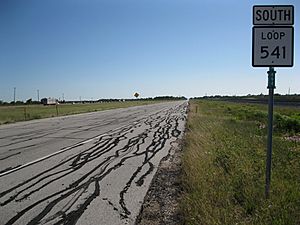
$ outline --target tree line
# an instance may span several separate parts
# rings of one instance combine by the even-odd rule
[[[172,96],[158,96],[154,97],[129,99],[123,99],[111,98],[107,98],[95,100],[69,101],[57,101],[61,104],[68,103],[94,103],[109,102],[113,102],[132,101],[143,101],[170,100],[187,100],[187,98],[183,96],[178,97]],[[0,105],[21,105],[42,104],[41,101],[33,101],[31,98],[25,101],[19,101],[13,102],[15,101],[7,102],[0,100]]]

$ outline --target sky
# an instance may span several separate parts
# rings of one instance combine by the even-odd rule
[[[37,101],[39,90],[39,98],[52,97],[62,100],[94,100],[102,98],[134,98],[133,93],[138,92],[142,98],[166,95],[192,97],[210,95],[241,95],[267,93],[267,68],[254,68],[251,63],[252,55],[252,5],[269,4],[292,4],[295,8],[295,36],[294,67],[286,68],[276,68],[276,94],[300,93],[300,72],[298,56],[300,46],[298,42],[300,36],[297,19],[300,14],[300,0],[294,0],[259,0],[111,0],[0,0],[0,101],[13,101],[14,89],[16,87],[16,100],[25,101],[30,98]]]

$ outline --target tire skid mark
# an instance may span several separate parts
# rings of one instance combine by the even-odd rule
[[[53,215],[48,218],[47,218],[40,222],[41,223],[50,223],[48,222],[53,221],[60,217],[66,217],[65,211],[69,210],[75,203],[76,205],[76,201],[82,196],[85,191],[86,190],[81,190],[81,191],[76,193],[74,197],[69,200],[62,209],[63,210],[59,211]]]
[[[100,123],[92,123],[93,127],[85,129],[79,129],[83,127],[84,126],[76,126],[64,128],[54,128],[49,131],[49,129],[45,129],[37,130],[33,132],[31,131],[23,133],[18,135],[8,136],[1,137],[1,139],[9,139],[15,142],[3,145],[0,145],[0,147],[6,147],[25,142],[34,140],[34,139],[46,137],[52,135],[57,134],[58,131],[67,130],[76,130],[76,131],[68,133],[68,135],[70,135],[78,133],[86,130],[87,131],[94,129],[100,128],[104,125]]]
[[[76,147],[82,146],[85,143],[79,143],[75,145],[76,146],[66,148],[61,150],[57,152],[55,152],[51,154],[38,159],[24,164],[18,166],[6,171],[7,172],[0,173],[0,177],[5,176],[11,173],[15,172],[19,170],[33,165],[45,160],[62,153],[66,151],[70,150]],[[0,195],[1,197],[1,192]]]
[[[8,151],[13,151],[22,150],[36,146],[35,144],[31,144],[33,145],[29,145],[21,147],[9,149]]]
[[[75,160],[79,157],[75,155],[66,161],[64,161],[57,165],[37,175],[22,183],[17,185],[10,189],[4,192],[0,193],[0,197],[2,197],[10,192],[14,191],[15,189],[20,187],[41,176],[48,172],[49,172],[71,161],[75,158]],[[72,167],[52,174],[52,176],[56,175],[59,173],[64,171],[75,170],[79,169],[72,162],[71,165]],[[88,151],[96,147],[98,147],[95,149],[103,148],[107,148],[106,143],[102,144],[104,145],[97,146],[100,142],[98,141],[96,146],[93,146],[85,150],[84,152]],[[39,182],[44,180],[45,178],[50,177],[49,174],[48,176],[44,176],[44,178],[40,179]],[[103,154],[109,151],[110,149],[110,147],[107,151],[103,152]],[[82,145],[77,145],[73,148],[78,147]],[[100,137],[100,141],[101,139],[103,137]],[[107,141],[111,141],[111,139]],[[37,184],[38,182],[34,183]],[[83,152],[79,153],[82,154],[82,153]],[[102,155],[101,153],[100,157]],[[8,168],[11,169],[13,168]]]
[[[124,211],[124,212],[127,217],[131,214],[126,205],[124,197],[131,185],[133,181],[137,176],[145,165],[150,162],[150,161],[160,150],[164,148],[166,142],[169,138],[169,130],[171,126],[168,119],[166,119],[166,125],[162,127],[162,131],[160,128],[157,132],[156,130],[154,137],[157,133],[158,141],[153,140],[151,144],[147,149],[151,149],[149,148],[154,146],[153,150],[152,151],[152,155],[149,157],[147,157],[141,166],[139,166],[130,178],[126,185],[120,193],[120,198],[119,202]],[[146,175],[148,172],[147,170]],[[145,177],[142,178],[145,179]]]
[[[31,132],[30,135],[23,134],[19,135],[17,135],[13,138],[9,139],[12,141],[15,141],[13,142],[8,144],[2,145],[0,147],[6,147],[14,145],[25,142],[35,140],[33,139],[41,138],[54,134],[55,134],[59,131],[57,129],[52,132],[47,131],[49,132],[43,133],[41,135],[41,132]],[[20,141],[17,141],[18,140]]]
[[[16,165],[18,166],[10,167],[6,168],[0,171],[0,175],[2,173],[4,173],[11,170],[16,169],[22,166],[20,165]]]
[[[30,188],[35,186],[39,183],[48,178],[56,175],[63,172],[67,172],[67,173],[52,180],[43,185],[39,188],[38,188],[31,192],[31,194],[35,193],[54,181],[58,180],[66,175],[68,175],[81,168],[79,167],[75,165],[76,166],[71,167],[67,169],[61,170],[57,172],[53,173],[49,175],[45,175],[45,173],[46,172],[43,172],[29,180],[24,182],[20,185],[18,185],[12,188],[5,192],[0,193],[0,197],[1,197],[13,191],[17,188],[26,184],[30,181],[31,181],[43,175],[44,175],[43,177],[34,183],[24,189],[20,191],[5,202],[0,204],[0,206],[3,206],[15,199],[18,195]],[[72,160],[72,158],[56,166],[51,168],[52,169],[45,171],[47,172],[51,171],[54,168],[56,168],[62,165],[67,163]],[[79,183],[79,179],[76,183],[73,183],[73,187],[77,185],[77,182]],[[107,152],[112,148],[115,146],[111,146],[106,152]],[[25,198],[29,197],[30,195],[27,194]],[[84,178],[80,178],[83,180],[83,179],[88,176],[84,176]],[[79,156],[73,156],[77,158]],[[86,151],[90,150],[91,149],[87,149]],[[20,199],[24,199],[24,196],[23,198]],[[92,149],[94,147],[93,145]]]
[[[49,184],[63,177],[67,174],[67,175],[71,173],[75,170],[77,170],[82,166],[78,167],[73,165],[73,167],[69,169],[67,169],[45,176],[25,189],[17,193],[17,194],[7,201],[3,203],[1,203],[1,207],[2,206],[8,203],[13,200],[21,193],[34,186],[39,183],[45,179],[58,174],[62,172],[69,171],[70,169],[74,169],[73,170],[55,179],[50,181],[33,191],[26,195],[20,199],[18,200],[21,200],[28,197],[33,193],[40,190],[42,188],[47,186],[47,184]],[[71,184],[72,188],[74,186],[76,186],[90,174],[87,174],[85,175],[75,182]],[[117,145],[115,143],[113,146],[109,146],[109,148],[99,156],[103,155],[102,154],[107,152]],[[1,197],[9,192],[7,190],[5,193],[1,193],[0,196]],[[14,189],[18,187],[14,187],[10,189],[8,190],[11,191],[16,190]],[[89,150],[94,147],[94,146],[89,149],[87,150]],[[91,174],[94,171],[90,171]],[[37,176],[33,178],[37,178],[39,176]],[[76,156],[75,161],[78,156]],[[28,182],[24,182],[24,184],[26,183]],[[134,141],[133,146],[135,143]],[[118,156],[119,154],[115,155]],[[59,164],[62,165],[63,163]],[[109,157],[108,161],[110,159]],[[102,147],[104,146],[99,146]],[[41,175],[43,174],[38,174]],[[82,154],[81,152],[80,154]]]
[[[89,195],[85,202],[79,205],[76,210],[72,211],[69,213],[64,215],[62,219],[56,223],[55,224],[55,225],[62,224],[76,224],[76,223],[87,207],[96,197],[100,195],[100,186],[98,182],[93,182],[95,185],[95,189],[93,193]],[[53,208],[59,200],[60,199],[57,199],[47,206],[41,213],[28,223],[28,225],[33,225],[38,224],[43,217]]]
[[[107,198],[102,198],[103,201],[107,201],[108,204],[114,208],[112,209],[118,212],[119,212],[119,208],[118,210],[117,206],[114,205],[112,201],[111,201]],[[120,212],[119,214],[121,214]]]
[[[154,169],[154,165],[150,162],[148,162],[149,168],[139,179],[135,182],[137,186],[142,186],[146,177],[150,174],[151,174],[151,173]]]
[[[12,203],[25,201],[35,193],[39,192],[53,183],[57,183],[81,170],[89,164],[94,165],[78,177],[65,187],[39,199],[15,214],[6,224],[14,224],[19,220],[27,213],[35,208],[39,208],[39,213],[27,223],[31,225],[40,223],[63,224],[76,224],[89,205],[99,196],[101,195],[100,186],[103,179],[111,175],[113,171],[120,169],[128,161],[137,157],[143,157],[143,159],[124,185],[119,194],[119,207],[105,198],[101,199],[108,202],[119,215],[121,219],[126,219],[131,215],[131,211],[126,205],[126,195],[134,183],[136,187],[142,186],[145,179],[154,171],[154,166],[151,160],[165,147],[168,140],[176,140],[182,132],[178,129],[179,121],[185,119],[186,105],[185,103],[177,107],[165,110],[147,117],[136,120],[133,124],[122,127],[108,132],[91,143],[91,147],[82,150],[78,153],[61,161],[57,164],[10,188],[0,193],[0,207],[8,206]],[[153,137],[149,144],[145,147],[146,139]],[[147,126],[141,130],[136,130],[145,125]],[[134,131],[139,131],[135,136],[132,135]],[[85,147],[83,146],[74,146],[74,148]],[[57,212],[58,204],[60,204],[59,209]],[[53,212],[55,206],[57,210]],[[95,190],[90,193],[91,189]]]
[[[2,158],[0,158],[0,161],[10,158],[21,153],[22,152],[19,152],[12,154]]]

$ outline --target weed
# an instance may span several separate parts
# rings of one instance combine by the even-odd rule
[[[205,101],[191,101],[191,108],[199,108],[197,113],[190,111],[188,116],[186,142],[183,158],[183,181],[185,194],[181,204],[186,224],[290,224],[300,224],[300,143],[295,141],[288,141],[285,137],[289,131],[297,134],[299,126],[294,117],[298,112],[286,108],[278,110],[274,117],[275,128],[276,132],[273,139],[273,156],[271,190],[271,197],[267,201],[264,196],[266,144],[266,130],[261,128],[260,124],[266,124],[267,120],[266,107],[232,103]]]

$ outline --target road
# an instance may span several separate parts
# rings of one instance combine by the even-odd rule
[[[162,158],[170,154],[170,149],[183,134],[186,118],[187,101],[179,101],[98,112],[23,122],[0,126],[0,224],[81,224],[103,224],[107,225],[134,224],[152,179]]]

